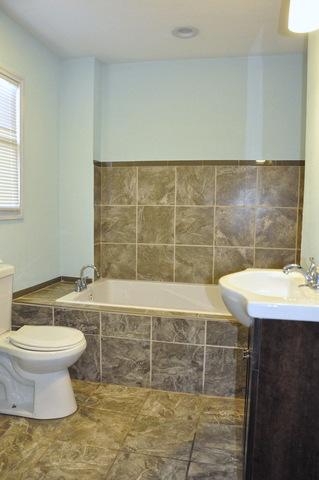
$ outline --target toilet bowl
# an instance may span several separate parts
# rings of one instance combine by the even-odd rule
[[[0,413],[42,419],[62,418],[75,412],[77,408],[68,369],[72,365],[79,359],[86,347],[86,341],[82,332],[73,328],[58,326],[34,326],[26,325],[16,331],[11,331],[11,315],[13,267],[0,264]]]

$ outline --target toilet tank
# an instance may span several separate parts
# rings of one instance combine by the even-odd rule
[[[14,267],[0,262],[0,334],[11,329],[11,321],[12,299],[13,283]]]

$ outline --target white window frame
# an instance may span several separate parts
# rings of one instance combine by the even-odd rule
[[[23,179],[23,137],[24,117],[23,112],[24,86],[24,82],[22,78],[18,76],[14,73],[8,71],[0,67],[0,74],[3,78],[15,83],[19,85],[20,92],[19,113],[19,175],[20,203],[20,207],[17,209],[0,209],[0,221],[23,219],[23,200],[24,196],[23,185],[24,184]]]

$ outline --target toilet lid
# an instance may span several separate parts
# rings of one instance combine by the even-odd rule
[[[11,332],[9,336],[10,342],[17,347],[29,350],[44,351],[52,351],[65,350],[74,347],[84,340],[84,336],[82,332],[74,328],[59,326],[24,326],[16,331]]]

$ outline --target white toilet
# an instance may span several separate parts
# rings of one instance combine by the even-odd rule
[[[77,408],[69,374],[68,368],[77,361],[86,348],[86,341],[83,333],[76,329],[58,326],[24,326],[17,331],[11,331],[12,286],[14,270],[12,266],[0,263],[0,413],[42,419],[49,419],[65,417],[73,413]]]

